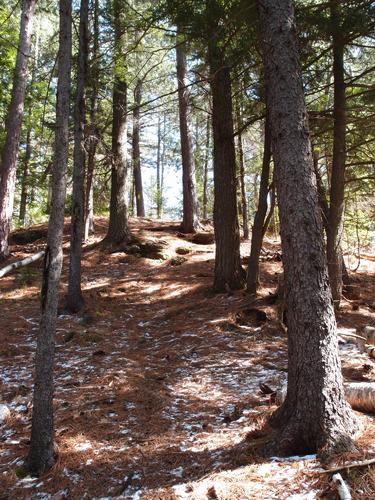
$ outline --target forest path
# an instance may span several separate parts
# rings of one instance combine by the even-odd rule
[[[280,264],[277,260],[263,260],[262,265],[263,286],[257,308],[267,313],[267,319],[244,313],[249,307],[249,298],[243,293],[213,295],[210,288],[213,276],[213,245],[195,245],[182,240],[173,225],[145,220],[132,223],[133,231],[143,237],[166,241],[171,257],[164,261],[146,259],[120,252],[111,254],[102,251],[94,244],[87,247],[84,256],[84,292],[88,309],[79,317],[59,315],[57,331],[55,415],[59,460],[52,472],[39,480],[18,479],[14,473],[17,461],[25,455],[30,431],[30,408],[35,342],[38,325],[40,275],[36,265],[28,270],[22,270],[0,281],[2,308],[7,311],[2,321],[0,387],[3,400],[12,410],[11,419],[1,428],[0,457],[0,477],[4,485],[0,498],[128,498],[165,499],[174,498],[205,499],[213,487],[219,499],[273,498],[282,499],[305,493],[301,498],[315,498],[313,479],[308,474],[319,466],[313,457],[287,462],[261,459],[246,438],[274,408],[269,396],[258,391],[260,382],[277,388],[286,378],[286,338],[277,321],[277,309],[267,298],[276,285]],[[375,316],[364,303],[355,311],[344,308],[342,321],[345,328],[374,320]],[[347,369],[361,377],[371,377],[371,371],[364,374],[361,367],[369,360],[352,346]],[[191,251],[181,265],[171,265],[179,246],[190,247]],[[99,219],[97,242],[104,233],[106,221]],[[61,296],[65,291],[67,259],[65,260]],[[278,248],[277,241],[265,243],[273,251]],[[242,254],[247,255],[248,247],[245,243]]]

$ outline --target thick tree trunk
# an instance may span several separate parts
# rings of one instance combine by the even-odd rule
[[[239,132],[237,136],[238,144],[239,171],[240,180],[241,202],[241,209],[243,228],[243,236],[245,240],[249,240],[249,222],[247,200],[246,196],[245,175],[245,168],[243,147],[243,143],[242,132]],[[239,97],[236,104],[236,112],[237,124],[239,131],[242,126],[242,118]]]
[[[68,124],[69,120],[70,77],[71,55],[71,0],[60,0],[60,22],[57,102],[56,119],[55,156],[53,171],[53,197],[48,230],[46,254],[44,264],[43,281],[41,297],[42,305],[40,327],[37,341],[35,377],[31,438],[30,448],[27,460],[28,469],[33,473],[40,474],[51,467],[55,461],[54,442],[53,399],[54,387],[53,379],[55,336],[59,284],[63,257],[62,247],[68,154],[69,134]]]
[[[116,244],[127,243],[130,239],[130,232],[128,224],[127,176],[127,92],[126,67],[124,59],[126,50],[126,35],[123,3],[119,0],[114,0],[113,5],[113,17],[115,40],[115,66],[114,70],[115,76],[113,96],[112,152],[111,191],[109,226],[106,241],[111,244]]]
[[[133,170],[135,192],[137,217],[145,217],[145,211],[143,191],[140,150],[140,108],[142,96],[142,87],[143,83],[141,79],[138,79],[134,91],[133,127],[132,142]]]
[[[269,118],[268,112],[266,115],[264,130],[264,145],[262,169],[261,175],[258,206],[256,211],[252,230],[251,249],[249,260],[247,276],[247,291],[251,294],[256,294],[259,278],[259,260],[264,234],[265,219],[267,214],[268,202],[270,169],[271,155],[271,138]]]
[[[343,31],[341,26],[340,5],[339,0],[330,0],[331,29],[332,35],[334,91],[334,102],[333,106],[334,124],[333,151],[330,196],[330,204],[327,229],[327,249],[328,267],[333,298],[336,307],[339,307],[342,291],[342,254],[341,245],[343,226],[344,198],[345,184],[346,142],[346,102],[344,72],[344,44]]]
[[[85,212],[84,235],[84,241],[87,241],[89,234],[94,232],[94,206],[93,187],[95,164],[95,158],[98,142],[97,116],[98,108],[98,97],[99,75],[100,71],[99,62],[99,0],[94,0],[93,11],[93,46],[89,71],[91,91],[90,100],[90,120],[88,144],[86,181],[85,198]]]
[[[26,212],[28,192],[29,172],[29,168],[31,156],[31,149],[32,151],[31,142],[31,127],[29,127],[27,131],[26,142],[26,148],[22,171],[21,192],[20,204],[19,215],[19,220],[22,225],[25,225],[26,217]]]
[[[183,214],[182,231],[186,233],[195,233],[199,227],[198,210],[196,197],[195,176],[195,166],[193,150],[193,143],[188,121],[189,107],[189,91],[186,85],[186,76],[187,70],[186,65],[185,42],[179,32],[177,38],[176,52],[177,70],[179,109],[180,136],[182,163],[183,185]]]
[[[258,0],[261,23],[261,35],[272,139],[272,148],[275,166],[280,215],[288,331],[288,388],[285,403],[273,416],[271,423],[280,428],[276,446],[278,453],[316,451],[325,446],[330,450],[352,445],[349,437],[356,429],[355,419],[345,399],[338,347],[336,325],[325,256],[323,234],[309,136],[309,132],[296,39],[292,4],[290,0]]]
[[[71,224],[70,257],[68,288],[68,293],[66,298],[65,311],[71,313],[76,313],[80,311],[84,305],[84,301],[81,289],[81,268],[82,244],[84,233],[84,202],[85,198],[84,193],[85,161],[86,157],[85,150],[85,130],[86,92],[88,60],[88,22],[89,0],[81,0],[80,9],[79,42],[79,47],[77,71],[77,84],[75,110],[74,151],[73,186]]]
[[[20,29],[20,38],[13,81],[13,87],[11,100],[6,121],[6,135],[5,144],[2,153],[1,165],[0,192],[0,261],[6,258],[9,254],[9,248],[8,241],[13,211],[18,153],[24,107],[25,94],[27,81],[27,70],[31,44],[31,39],[35,6],[37,0],[23,0]]]
[[[239,289],[243,287],[245,279],[245,272],[241,266],[240,251],[240,240],[236,201],[236,159],[235,155],[230,70],[225,61],[222,50],[218,45],[218,26],[210,35],[208,55],[211,76],[210,81],[212,96],[212,116],[214,151],[214,222],[216,249],[215,264],[214,291],[221,291]]]

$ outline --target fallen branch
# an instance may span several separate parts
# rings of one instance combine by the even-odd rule
[[[367,338],[356,334],[350,333],[348,333],[338,332],[338,336],[342,337],[355,338],[362,340],[367,340]]]
[[[375,413],[375,382],[351,382],[344,384],[346,400],[355,409],[362,412]],[[284,385],[276,391],[276,404],[281,405],[286,398],[287,390],[287,385]]]
[[[0,270],[0,278],[4,276],[14,270],[18,268],[26,266],[44,257],[45,253],[45,251],[44,250],[37,253],[8,265],[1,269]]]
[[[375,458],[374,458],[359,462],[355,462],[344,464],[341,465],[334,468],[321,471],[323,473],[332,473],[347,469],[355,468],[358,467],[362,467],[371,465],[375,463]]]

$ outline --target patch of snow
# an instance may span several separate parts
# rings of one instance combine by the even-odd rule
[[[74,446],[74,450],[77,451],[83,451],[87,450],[92,449],[92,445],[90,442],[86,441],[87,442],[78,443]]]
[[[312,454],[310,455],[300,456],[280,457],[270,457],[270,459],[276,462],[291,462],[307,460],[313,460],[317,458],[317,456],[316,454]]]

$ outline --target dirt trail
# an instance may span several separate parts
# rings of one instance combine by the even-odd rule
[[[235,313],[250,307],[249,298],[243,293],[212,295],[214,245],[196,245],[179,238],[176,227],[146,220],[140,224],[132,221],[132,231],[143,237],[162,239],[168,242],[169,259],[164,261],[147,259],[123,253],[106,254],[95,245],[104,234],[106,221],[98,219],[98,233],[86,249],[84,256],[84,288],[87,310],[79,317],[60,316],[58,322],[56,356],[56,439],[59,449],[59,461],[51,472],[40,479],[20,478],[16,476],[17,465],[26,452],[30,430],[30,408],[34,355],[39,309],[38,294],[40,283],[38,264],[0,280],[1,305],[4,313],[0,327],[0,403],[7,403],[12,411],[11,419],[0,428],[0,498],[23,499],[99,498],[160,499],[187,498],[254,499],[315,498],[322,486],[317,484],[319,463],[312,456],[287,461],[261,459],[247,437],[274,408],[270,396],[260,393],[259,386],[263,382],[275,388],[286,380],[286,338],[277,321],[277,310],[266,297],[276,288],[280,262],[272,260],[262,262],[263,288],[257,308],[266,312],[267,318],[244,317],[239,325]],[[348,329],[375,321],[375,315],[365,302],[374,282],[374,275],[361,276],[364,299],[355,310],[349,301],[340,313],[340,327]],[[342,349],[345,367],[351,378],[374,379],[374,364],[351,343]],[[178,246],[192,248],[182,265],[171,265]],[[42,246],[43,240],[15,248],[17,258]],[[368,432],[365,444],[375,433],[373,421],[367,417]],[[266,245],[274,252],[278,243],[269,241]],[[243,244],[242,254],[247,256],[248,246]],[[62,283],[66,283],[66,261]]]

